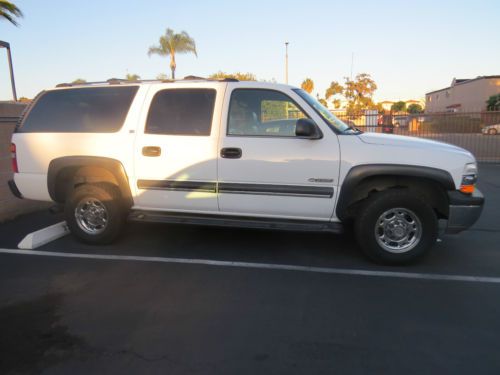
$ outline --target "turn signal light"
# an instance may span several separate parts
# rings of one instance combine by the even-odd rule
[[[475,189],[475,185],[461,185],[460,187],[460,191],[463,193],[467,194],[471,194],[473,193]]]

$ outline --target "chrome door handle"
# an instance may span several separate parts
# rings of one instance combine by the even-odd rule
[[[161,148],[157,146],[146,146],[142,148],[142,153],[144,156],[151,157],[157,157],[161,155]]]

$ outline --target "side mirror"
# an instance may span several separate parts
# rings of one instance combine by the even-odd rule
[[[323,137],[322,133],[318,126],[311,119],[305,118],[297,119],[295,133],[297,137],[312,139],[319,139]]]

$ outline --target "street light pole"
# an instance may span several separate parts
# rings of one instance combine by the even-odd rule
[[[288,48],[289,42],[285,42],[286,49],[285,62],[285,83],[288,84]]]
[[[15,85],[14,75],[13,68],[12,59],[11,55],[10,44],[6,42],[2,41],[0,41],[0,48],[5,48],[7,49],[8,59],[10,74],[12,90],[14,101],[18,102],[17,101],[17,95]]]

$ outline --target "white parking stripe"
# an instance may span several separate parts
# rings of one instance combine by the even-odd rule
[[[0,249],[0,254],[32,255],[37,256],[103,260],[130,261],[203,265],[225,267],[233,267],[259,269],[281,270],[307,272],[328,274],[351,275],[378,277],[384,277],[412,279],[466,282],[500,284],[500,277],[436,274],[390,271],[336,268],[278,264],[244,262],[201,259],[177,258],[139,256],[119,255],[87,254],[83,253],[71,253],[10,249]]]

